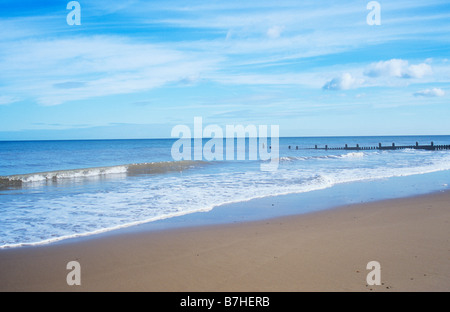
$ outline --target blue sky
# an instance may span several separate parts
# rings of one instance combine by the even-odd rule
[[[378,135],[450,134],[450,7],[447,0],[413,1],[379,1],[381,8],[381,25],[367,25],[367,1],[213,1],[113,1],[99,0],[81,1],[81,25],[69,26],[66,21],[68,1],[33,1],[1,0],[0,8],[0,140],[33,139],[94,139],[170,137],[171,129],[178,124],[192,125],[195,116],[203,117],[203,125],[214,124],[224,127],[228,124],[280,125],[280,136]]]

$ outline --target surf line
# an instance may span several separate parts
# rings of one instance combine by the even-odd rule
[[[263,171],[273,171],[278,169],[279,157],[279,125],[270,125],[270,141],[268,137],[268,126],[266,125],[234,125],[226,125],[225,132],[219,125],[208,125],[203,130],[203,121],[202,117],[194,117],[194,128],[193,135],[190,127],[186,125],[176,125],[171,132],[171,136],[180,138],[172,145],[171,152],[172,157],[175,161],[186,160],[192,160],[192,141],[193,143],[193,156],[194,160],[205,160],[209,161],[218,160],[225,160],[229,161],[234,160],[261,160],[260,169]],[[248,158],[246,151],[246,138],[248,138]],[[210,138],[204,145],[203,138]],[[224,138],[226,147],[224,153]]]

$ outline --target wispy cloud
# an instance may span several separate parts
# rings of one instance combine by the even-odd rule
[[[316,75],[317,70],[305,71],[298,67],[275,73],[261,70],[263,65],[272,68],[304,59],[337,55],[371,43],[387,42],[411,35],[403,28],[380,29],[368,36],[365,21],[366,7],[355,1],[348,5],[332,4],[319,7],[312,2],[284,1],[279,2],[263,1],[257,4],[238,1],[206,3],[201,1],[186,3],[177,2],[163,6],[138,0],[125,2],[101,1],[83,5],[83,16],[107,16],[111,14],[140,24],[137,31],[149,26],[149,34],[153,28],[191,33],[201,32],[207,34],[203,39],[195,36],[180,39],[176,36],[147,40],[131,32],[119,35],[108,34],[109,25],[104,18],[87,28],[84,35],[72,32],[60,25],[45,38],[46,33],[56,25],[58,15],[48,15],[41,17],[10,18],[1,22],[5,23],[7,31],[15,35],[3,37],[0,43],[0,65],[5,76],[2,89],[10,93],[26,95],[45,105],[56,105],[64,102],[101,96],[145,91],[172,83],[193,85],[204,77],[220,83],[281,84],[299,84],[322,87],[329,90],[346,90],[364,86],[364,76],[349,71],[329,77],[327,83],[319,82],[320,73]],[[431,74],[431,66],[426,63],[411,64],[399,58],[371,64],[364,74],[370,78],[392,77],[397,78],[422,78]],[[402,7],[410,10],[424,5],[419,3],[403,2],[395,5],[391,4],[385,6],[391,11],[399,11]],[[25,37],[28,28],[33,29],[34,38]],[[327,64],[317,63],[316,67],[323,67],[323,71],[327,70]],[[98,28],[104,35],[89,34]],[[14,37],[26,38],[20,41],[9,41]],[[435,28],[425,28],[427,33],[432,33]]]
[[[368,107],[400,107],[406,105],[425,105],[420,97],[435,97],[434,103],[446,102],[445,92],[450,81],[450,62],[445,61],[450,43],[447,0],[405,0],[381,2],[382,18],[380,27],[366,25],[367,1],[315,1],[311,0],[211,1],[198,0],[184,1],[103,0],[82,2],[82,26],[71,27],[65,22],[67,11],[64,3],[36,1],[31,8],[19,1],[8,0],[8,6],[0,15],[0,129],[25,129],[33,121],[72,125],[89,122],[94,126],[123,121],[142,125],[142,112],[151,112],[153,120],[184,120],[190,114],[198,113],[223,119],[278,118],[283,122],[295,115],[322,116],[333,109],[333,114],[360,110],[361,114],[369,113]],[[32,107],[36,115],[13,123],[7,115],[20,116],[24,107]],[[63,114],[48,114],[49,111],[77,112],[80,105],[87,112],[81,117],[68,113],[65,121],[56,120]],[[120,109],[108,111],[111,102],[129,112],[125,118]],[[96,116],[84,122],[87,115]],[[267,98],[255,97],[270,94]],[[412,93],[417,99],[411,102]]]
[[[85,86],[87,84],[84,82],[70,81],[66,81],[68,82],[57,83],[53,85],[55,88],[62,89],[75,89],[80,88]]]
[[[6,105],[14,103],[19,101],[20,100],[16,97],[12,96],[3,95],[1,96],[0,97],[0,105]]]
[[[206,59],[194,53],[179,51],[153,44],[142,43],[119,37],[97,36],[99,37],[47,40],[33,40],[3,46],[6,56],[0,59],[0,64],[4,77],[9,77],[3,83],[10,93],[23,94],[36,98],[38,102],[44,105],[56,105],[65,102],[99,96],[129,93],[147,90],[172,82],[181,82],[186,83],[187,79],[192,83],[194,77],[199,77],[204,72],[213,67],[215,62],[212,58]]]

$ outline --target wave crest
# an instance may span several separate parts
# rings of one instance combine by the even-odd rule
[[[143,174],[162,174],[175,171],[182,171],[196,167],[208,163],[203,161],[189,161],[176,161],[158,162],[133,164],[103,167],[99,167],[63,170],[16,175],[4,176],[0,176],[0,189],[10,187],[19,187],[27,183],[50,182],[56,183],[60,180],[65,180],[96,177],[112,175],[125,174],[131,176]]]

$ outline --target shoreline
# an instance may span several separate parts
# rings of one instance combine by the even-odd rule
[[[358,204],[349,204],[334,208],[296,215],[233,223],[179,227],[163,230],[146,229],[123,231],[47,245],[6,249],[0,250],[0,291],[450,291],[450,225],[450,191],[441,191],[430,194]],[[371,260],[380,261],[382,272],[380,286],[366,286],[367,264]],[[80,262],[82,286],[68,286],[66,282],[68,271],[65,264],[74,260]]]
[[[192,212],[155,220],[145,220],[123,225],[118,225],[112,228],[99,229],[92,232],[76,234],[61,238],[55,238],[33,243],[21,243],[14,245],[0,247],[0,251],[9,249],[46,246],[56,244],[64,244],[132,232],[164,231],[173,229],[238,223],[301,215],[331,209],[336,209],[340,207],[357,203],[368,203],[381,200],[411,197],[439,192],[448,190],[450,179],[446,171],[440,171],[421,175],[417,175],[394,177],[387,179],[380,179],[342,183],[321,189],[297,193],[283,194],[254,198],[243,201],[237,201],[218,205],[209,210]]]
[[[290,215],[295,215],[334,208],[351,203],[360,203],[389,198],[409,197],[418,194],[425,194],[449,189],[450,181],[449,170],[440,170],[429,172],[413,173],[385,178],[378,177],[353,180],[326,184],[298,190],[292,189],[288,193],[276,192],[270,195],[254,194],[254,198],[236,198],[230,197],[217,200],[211,198],[192,209],[180,210],[174,215],[170,216],[158,215],[146,220],[139,219],[135,220],[125,218],[117,222],[105,223],[99,218],[100,224],[93,222],[86,227],[75,229],[70,226],[75,224],[65,223],[69,230],[65,233],[60,233],[61,237],[56,237],[55,232],[36,233],[18,226],[11,231],[12,237],[5,236],[0,249],[19,248],[30,246],[44,246],[48,244],[66,243],[70,241],[89,239],[93,236],[102,236],[122,232],[145,230],[160,230],[191,226],[254,221]],[[98,213],[98,208],[105,207],[108,211],[108,205],[103,203],[109,202],[108,197],[103,197],[101,201],[97,201],[87,213],[94,215]],[[24,235],[13,235],[25,231]],[[12,218],[9,224],[15,224]],[[302,202],[301,207],[295,202]]]

